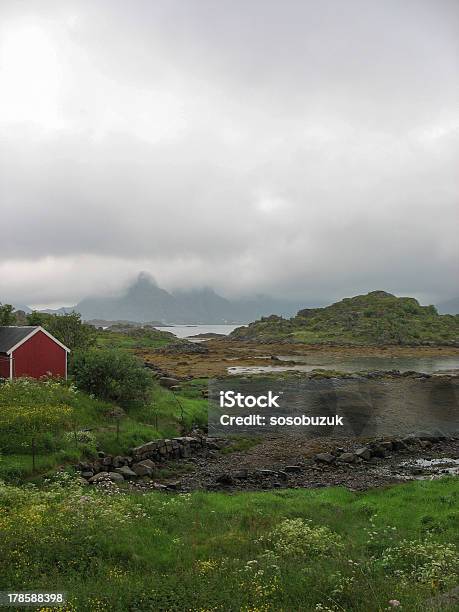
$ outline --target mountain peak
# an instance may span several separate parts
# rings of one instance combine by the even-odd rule
[[[141,271],[138,275],[134,282],[131,285],[131,287],[136,286],[151,286],[158,287],[158,285],[153,275],[146,271]]]

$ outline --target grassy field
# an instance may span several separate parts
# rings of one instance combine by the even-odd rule
[[[133,328],[125,331],[97,330],[96,345],[99,348],[112,348],[133,350],[138,349],[151,349],[160,348],[178,339],[171,333],[153,329],[148,330],[143,328]]]
[[[0,385],[0,408],[29,407],[36,405],[67,406],[71,407],[71,419],[66,431],[59,436],[44,433],[37,438],[37,450],[36,473],[32,469],[31,448],[22,442],[21,435],[17,440],[6,428],[0,429],[0,479],[18,482],[25,478],[31,478],[63,464],[76,463],[80,458],[94,456],[97,449],[113,454],[125,454],[131,448],[153,439],[174,436],[197,425],[203,426],[207,420],[207,405],[200,392],[204,383],[199,381],[183,385],[180,393],[174,393],[154,383],[150,399],[147,403],[135,402],[124,408],[124,416],[120,419],[118,436],[116,420],[111,415],[115,405],[96,399],[76,389],[72,384],[60,383],[53,381],[36,381],[24,379]]]
[[[66,591],[68,602],[60,608],[38,607],[41,612],[185,612],[290,612],[294,611],[339,612],[381,612],[395,607],[412,612],[457,610],[457,603],[428,603],[457,585],[459,568],[459,479],[415,482],[356,494],[342,488],[228,494],[199,492],[180,494],[154,492],[143,494],[129,492],[125,485],[98,489],[78,482],[70,466],[82,458],[94,456],[99,449],[112,454],[125,454],[130,448],[157,437],[171,437],[207,422],[207,401],[201,396],[206,379],[186,381],[174,393],[154,383],[148,400],[126,403],[118,427],[112,415],[115,406],[82,392],[69,382],[21,380],[0,385],[0,426],[14,411],[62,407],[71,417],[60,433],[37,432],[36,471],[32,471],[31,449],[21,431],[0,427],[0,590]],[[128,339],[112,331],[98,338],[99,346],[130,351],[155,339]],[[241,439],[229,451],[249,449],[257,441]],[[181,468],[170,463],[162,475]]]
[[[2,545],[0,552],[0,589],[66,590],[69,601],[63,610],[83,612],[172,611],[276,611],[311,610],[373,612],[391,609],[390,600],[401,601],[401,610],[424,612],[431,597],[454,586],[459,568],[458,550],[459,490],[457,480],[446,479],[439,481],[419,482],[357,494],[343,489],[287,490],[265,493],[224,494],[204,493],[165,495],[156,492],[145,495],[108,494],[59,482],[42,490],[4,486],[0,490]],[[449,610],[458,609],[447,605],[433,609]]]

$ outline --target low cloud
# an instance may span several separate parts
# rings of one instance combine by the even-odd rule
[[[148,270],[168,289],[211,285],[227,296],[259,293],[321,301],[378,288],[435,302],[458,295],[459,252],[456,235],[459,218],[459,104],[456,77],[459,67],[459,11],[456,2],[387,2],[378,6],[355,0],[345,5],[335,1],[223,3],[137,2],[135,7],[100,0],[93,3],[45,2],[38,7],[5,2],[0,10],[0,86],[7,94],[0,99],[0,193],[2,228],[0,274],[0,299],[24,303],[74,303],[88,294],[118,291],[140,270]]]

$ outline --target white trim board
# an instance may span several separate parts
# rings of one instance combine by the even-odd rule
[[[32,337],[37,333],[41,331],[52,340],[68,353],[70,353],[70,349],[68,348],[59,341],[51,334],[41,326],[37,326],[36,328],[31,331],[31,332],[15,345],[8,351],[5,353],[8,355],[12,355],[13,352]]]

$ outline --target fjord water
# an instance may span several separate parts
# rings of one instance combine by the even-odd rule
[[[243,375],[239,377],[227,377],[211,380],[209,386],[209,430],[214,435],[232,434],[237,435],[276,433],[307,436],[351,437],[400,436],[421,432],[438,435],[456,435],[459,428],[459,377],[404,377],[369,379],[365,377],[337,378],[279,377],[262,376],[248,377]],[[231,391],[244,397],[265,395],[267,389],[271,389],[278,400],[275,406],[268,405],[260,409],[233,402],[221,405],[221,392]],[[236,423],[220,421],[221,414],[245,417],[253,413],[262,414],[264,422],[246,422]],[[331,419],[325,423],[313,422],[319,417]],[[338,414],[343,420],[339,423],[332,420]],[[288,422],[289,417],[295,417],[297,421]],[[308,422],[304,421],[303,416],[312,419]],[[285,417],[284,422],[279,422],[279,417]]]
[[[189,338],[196,335],[210,333],[227,335],[243,324],[217,324],[213,325],[198,324],[194,325],[179,325],[159,327],[157,328],[161,331],[171,332],[179,338]]]
[[[434,356],[412,357],[390,357],[368,356],[346,357],[342,359],[330,357],[321,357],[294,355],[279,355],[278,359],[283,363],[282,365],[264,366],[233,367],[228,369],[229,374],[259,373],[265,372],[300,371],[309,372],[315,369],[320,369],[336,370],[344,372],[387,371],[398,370],[402,372],[412,371],[429,374],[444,372],[459,373],[459,356]]]

